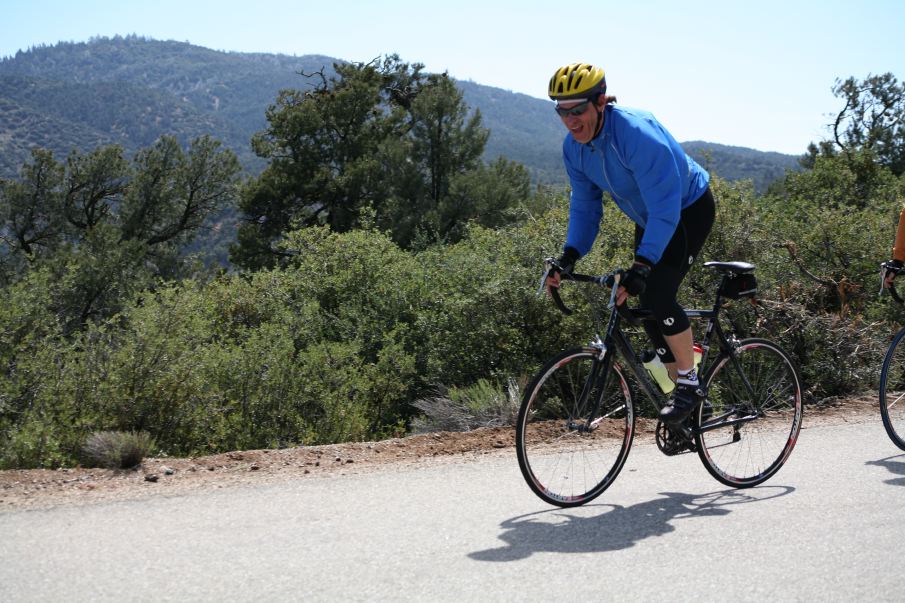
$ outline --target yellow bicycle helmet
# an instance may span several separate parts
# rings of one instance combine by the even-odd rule
[[[574,63],[558,69],[551,78],[549,83],[548,94],[551,99],[557,101],[576,99],[591,98],[598,94],[605,94],[606,90],[605,74],[603,69],[586,63]]]

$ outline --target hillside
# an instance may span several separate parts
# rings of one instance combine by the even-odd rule
[[[733,180],[751,179],[757,192],[764,192],[771,182],[785,175],[787,170],[799,170],[798,156],[771,152],[763,152],[748,148],[724,145],[701,141],[686,141],[681,144],[686,152],[703,166],[725,178]]]
[[[98,141],[119,143],[130,153],[151,143],[162,134],[171,134],[184,142],[206,132],[221,140],[236,152],[245,167],[254,173],[263,166],[253,154],[249,142],[252,135],[266,126],[265,111],[280,89],[307,85],[298,72],[311,72],[332,64],[333,58],[311,55],[303,57],[219,52],[179,42],[149,40],[132,36],[38,47],[0,61],[0,102],[18,107],[16,116],[0,111],[0,156],[5,157],[0,176],[10,176],[9,165],[19,165],[28,155],[23,149],[44,145],[65,157],[75,140],[85,140],[79,148],[92,148]],[[27,115],[33,123],[40,117],[47,126],[34,131],[23,126]]]
[[[310,82],[299,73],[312,73],[322,69],[329,74],[336,59],[319,55],[290,56],[273,54],[222,52],[174,41],[159,41],[132,36],[94,39],[84,43],[63,42],[52,46],[40,46],[0,60],[0,177],[13,177],[33,147],[51,148],[62,159],[72,148],[89,149],[101,144],[120,143],[129,153],[148,145],[162,134],[172,134],[184,142],[204,133],[213,135],[235,151],[248,172],[257,173],[263,166],[249,148],[252,135],[266,127],[265,111],[282,88],[305,88]],[[537,183],[565,184],[560,158],[562,128],[548,101],[468,81],[457,82],[469,106],[479,109],[491,133],[485,153],[489,160],[501,155],[526,165]],[[696,141],[685,145],[689,153],[726,179],[751,178],[760,191],[769,181],[796,167],[796,157]],[[418,57],[402,57],[415,62]]]

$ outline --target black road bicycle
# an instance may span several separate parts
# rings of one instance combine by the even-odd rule
[[[879,398],[882,422],[889,437],[898,448],[905,450],[905,342],[905,327],[894,336],[885,356],[881,372],[879,390]],[[881,264],[881,294],[883,290],[883,281],[887,270],[894,271],[897,275],[905,271],[888,262]],[[887,290],[896,302],[902,304],[903,300],[898,294],[894,285]]]
[[[610,288],[608,321],[602,335],[598,332],[590,344],[564,351],[550,359],[535,376],[523,396],[516,426],[516,449],[521,472],[534,493],[548,503],[563,507],[579,506],[593,500],[613,483],[625,463],[635,435],[636,406],[627,376],[634,376],[640,390],[660,409],[668,399],[651,377],[623,329],[623,323],[635,326],[652,317],[649,311],[614,305],[615,293],[622,270],[603,276],[563,275],[563,286],[568,280]],[[799,433],[803,411],[800,376],[790,356],[774,343],[760,338],[739,339],[723,331],[718,318],[724,299],[751,297],[756,291],[754,265],[742,262],[710,262],[703,264],[723,276],[711,310],[686,310],[689,318],[707,321],[699,370],[708,397],[682,425],[656,424],[656,443],[666,456],[695,450],[706,468],[715,478],[727,486],[742,488],[761,484],[779,470],[792,452]],[[552,297],[561,311],[571,313],[554,288]]]

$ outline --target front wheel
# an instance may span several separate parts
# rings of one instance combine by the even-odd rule
[[[516,428],[516,447],[519,465],[526,482],[535,494],[548,503],[563,507],[582,505],[597,497],[613,482],[623,466],[631,446],[634,432],[634,413],[629,387],[618,366],[611,359],[601,360],[597,348],[585,347],[566,351],[551,359],[537,374],[526,391],[519,412]]]
[[[887,351],[882,367],[880,378],[879,397],[882,422],[891,441],[899,448],[905,451],[905,329],[902,329],[894,338]]]
[[[740,341],[735,351],[736,364],[728,355],[722,354],[703,379],[707,389],[707,398],[697,411],[698,432],[695,438],[699,457],[709,472],[720,482],[733,487],[750,487],[764,482],[780,469],[794,448],[800,430],[803,410],[800,381],[796,367],[787,353],[770,341],[752,338]]]

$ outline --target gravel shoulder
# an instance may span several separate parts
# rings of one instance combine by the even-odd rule
[[[0,471],[0,512],[25,509],[42,509],[65,505],[79,505],[162,496],[176,496],[199,490],[290,480],[305,479],[407,468],[436,463],[465,462],[486,455],[505,454],[514,456],[514,429],[508,427],[479,429],[468,432],[441,432],[381,441],[267,450],[237,451],[196,458],[149,458],[133,470],[114,470],[78,467],[52,470],[18,470]],[[880,421],[877,396],[865,396],[806,407],[803,429],[848,422]],[[636,442],[653,441],[654,421],[638,420]]]

